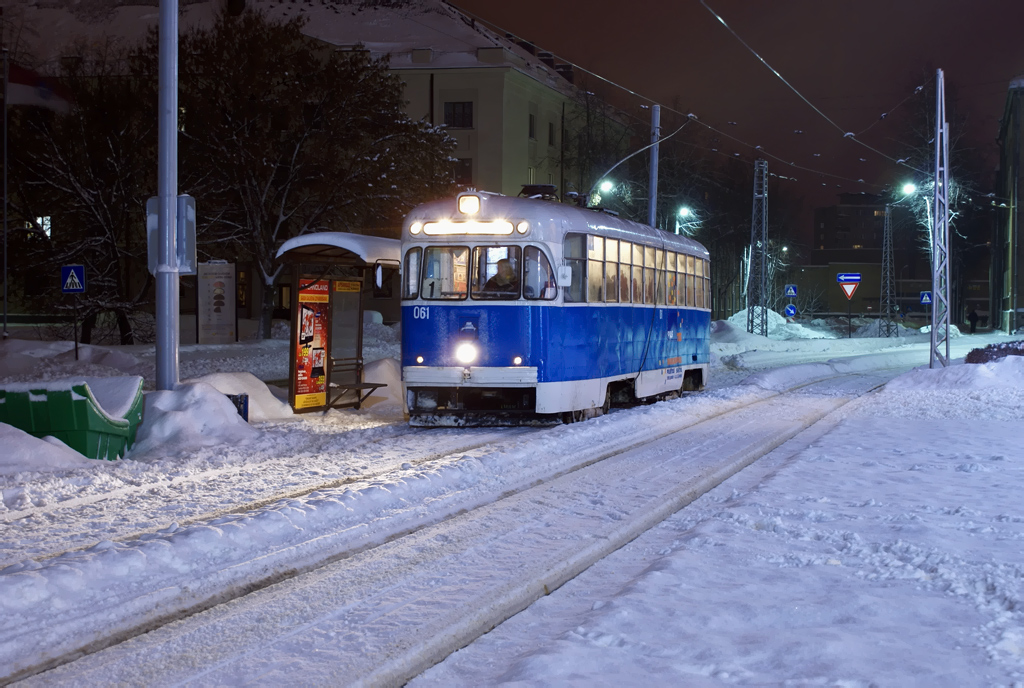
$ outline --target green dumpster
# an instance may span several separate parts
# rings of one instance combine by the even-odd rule
[[[103,378],[83,377],[52,381],[0,385],[0,421],[18,428],[36,437],[53,436],[88,458],[114,460],[123,457],[134,442],[143,411],[143,378],[136,376]]]

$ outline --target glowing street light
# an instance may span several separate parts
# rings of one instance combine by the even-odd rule
[[[904,195],[911,195],[916,192],[917,188],[913,183],[907,183],[902,187],[902,191]]]
[[[684,218],[690,216],[691,210],[687,207],[681,207],[678,212],[679,217]]]
[[[606,180],[600,183],[599,190],[603,193],[607,193],[611,191],[614,186],[613,182],[609,180]]]

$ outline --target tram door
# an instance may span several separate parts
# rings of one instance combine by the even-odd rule
[[[333,283],[330,344],[331,348],[332,369],[331,380],[332,385],[342,386],[361,383],[362,357],[362,304],[361,297],[362,283],[358,281],[335,280]]]

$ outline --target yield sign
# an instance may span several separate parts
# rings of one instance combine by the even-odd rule
[[[859,285],[859,282],[841,282],[840,286],[844,292],[848,300],[852,299],[854,293]]]

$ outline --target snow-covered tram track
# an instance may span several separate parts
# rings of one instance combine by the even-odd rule
[[[45,675],[47,681],[93,676],[113,680],[126,653],[150,667],[143,683],[164,682],[171,676],[193,676],[201,683],[222,681],[227,674],[195,672],[198,665],[235,675],[233,643],[257,643],[242,664],[267,662],[256,638],[288,638],[324,623],[340,623],[344,633],[362,638],[331,661],[322,679],[351,683],[400,683],[543,595],[850,400],[843,396],[814,397],[814,402],[788,421],[779,409],[821,380],[842,377],[831,372],[782,393],[756,399],[739,399],[727,412],[674,418],[655,433],[613,432],[595,448],[532,475],[520,475],[515,485],[488,485],[482,497],[473,492],[435,497],[433,509],[395,509],[383,519],[391,525],[357,524],[337,532],[323,532],[310,540],[211,572],[190,590],[174,586],[143,591],[133,600],[118,599],[120,621],[78,637],[33,666],[21,666],[15,675],[26,676],[104,648],[108,649]],[[316,599],[331,600],[330,611],[288,598],[292,589],[315,591]],[[642,498],[640,507],[607,499],[607,490]],[[152,641],[190,649],[157,653],[165,659],[154,661]],[[734,436],[726,456],[708,457],[710,447],[722,450],[722,438]],[[780,425],[768,433],[757,430],[768,416]],[[203,657],[196,657],[195,634],[203,637]],[[652,465],[623,467],[638,457]],[[409,624],[413,637],[394,633]],[[288,628],[267,628],[268,618]],[[584,542],[574,535],[582,530],[591,534]],[[572,436],[560,443],[573,452]],[[681,482],[664,480],[675,470]],[[588,423],[563,429],[569,435]],[[549,550],[544,542],[568,545]],[[88,617],[71,622],[90,626]],[[476,461],[492,461],[497,457],[479,456]],[[271,611],[258,611],[265,602]]]
[[[370,469],[335,478],[313,481],[224,506],[222,493],[209,508],[202,501],[203,494],[216,493],[218,482],[242,482],[254,469],[235,466],[204,471],[186,477],[169,480],[167,485],[144,484],[128,486],[102,494],[92,495],[0,515],[0,523],[23,520],[30,517],[44,517],[51,521],[64,520],[74,524],[81,509],[101,504],[112,504],[124,522],[136,523],[133,512],[144,495],[148,500],[142,510],[149,511],[160,508],[151,497],[159,489],[168,490],[167,499],[175,504],[175,513],[168,514],[165,506],[161,526],[145,528],[129,528],[103,536],[101,541],[121,543],[154,538],[167,531],[166,521],[171,520],[177,529],[235,514],[244,514],[282,501],[302,498],[312,493],[376,480],[401,466],[416,466],[485,448],[494,450],[507,443],[519,441],[521,435],[535,432],[536,428],[504,428],[498,431],[440,438],[420,448],[407,448],[399,460],[387,462],[375,457]],[[66,547],[71,525],[63,527],[60,534],[61,548],[48,550],[41,546],[32,556],[39,561],[86,550],[96,545],[98,534],[88,529],[89,521],[82,519],[84,529],[80,536],[71,538],[87,541],[80,546]],[[432,431],[406,426],[401,431],[360,443],[355,449],[364,456],[384,444],[390,450],[407,439],[415,443]],[[0,568],[25,557],[0,556]],[[264,472],[275,469],[272,462],[261,466]],[[18,535],[24,539],[29,533],[23,532]]]

